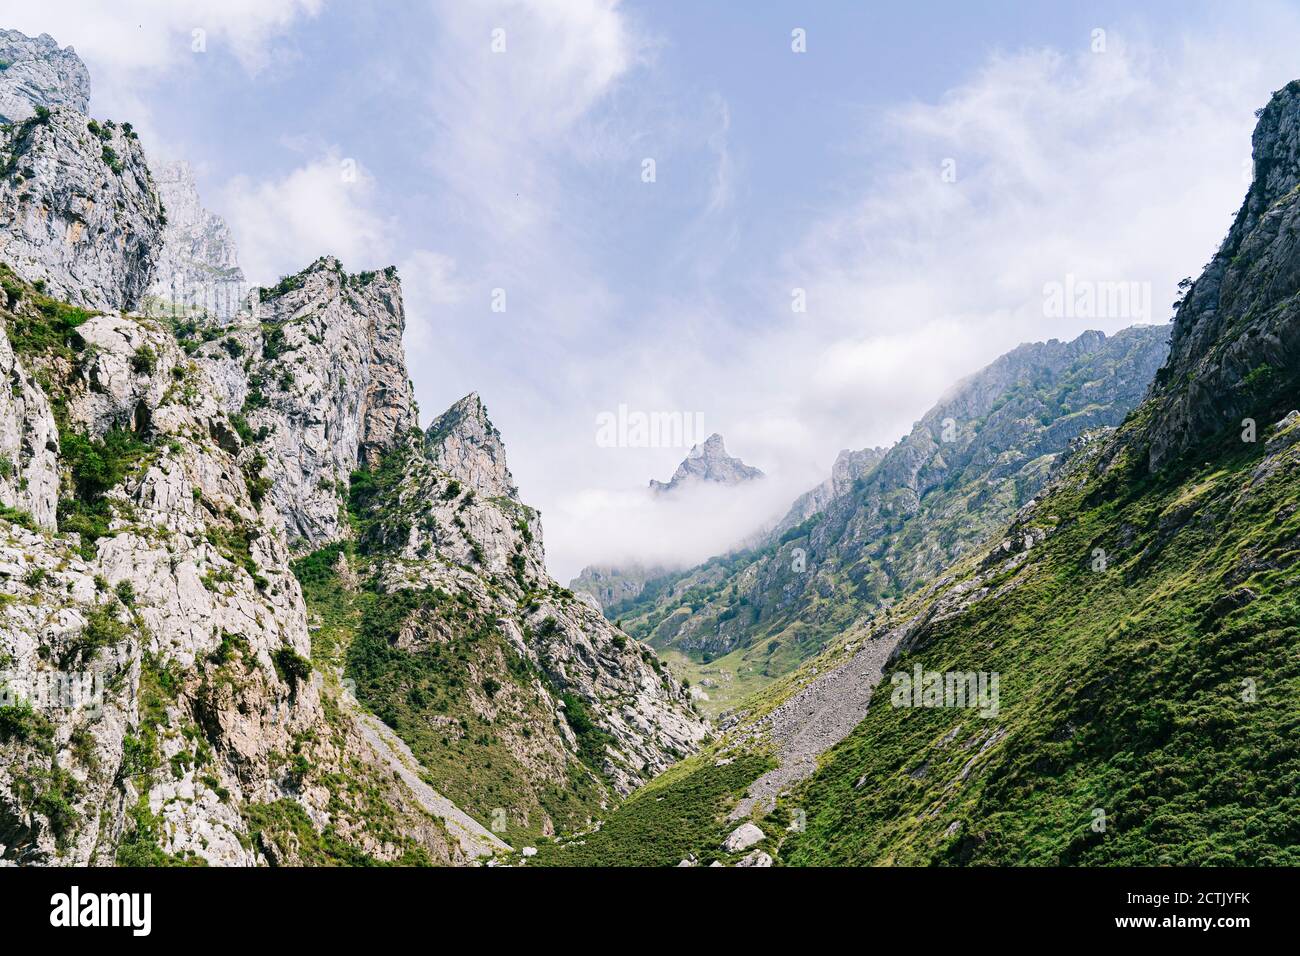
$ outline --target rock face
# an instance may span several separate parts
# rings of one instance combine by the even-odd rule
[[[499,433],[491,423],[481,400],[476,393],[472,393],[456,403],[432,423],[425,433],[425,443],[431,461],[439,468],[466,486],[485,496],[517,497],[517,489],[506,464],[504,447]]]
[[[744,823],[731,832],[723,842],[722,847],[727,852],[739,852],[745,850],[764,839],[765,835],[759,827],[752,823]]]
[[[161,204],[135,133],[125,124],[91,122],[73,108],[57,107],[4,130],[0,148],[5,161],[0,173],[0,258],[25,280],[42,283],[45,291],[60,300],[99,310],[135,310],[150,283],[158,260],[163,226]]]
[[[841,451],[833,464],[830,476],[823,483],[796,499],[789,511],[773,529],[769,537],[775,541],[788,531],[827,509],[836,500],[847,494],[853,489],[855,482],[869,474],[884,457],[888,450],[881,448]]]
[[[703,444],[693,446],[668,483],[651,480],[649,486],[655,493],[668,493],[691,483],[706,482],[733,485],[764,477],[763,472],[727,454],[722,436],[714,432]]]
[[[1226,431],[1232,439],[1243,429],[1244,418],[1256,419],[1257,429],[1287,413],[1300,376],[1300,331],[1295,294],[1300,287],[1300,251],[1294,239],[1300,220],[1300,83],[1294,81],[1275,94],[1261,113],[1253,137],[1254,181],[1222,246],[1197,281],[1187,289],[1175,319],[1169,359],[1153,386],[1154,415],[1142,438],[1148,449],[1149,467],[1154,471],[1199,442]]]
[[[239,316],[227,327],[225,336],[202,347],[201,354],[213,366],[226,412],[241,416],[253,434],[265,436],[256,444],[266,463],[263,474],[270,482],[269,496],[283,516],[293,546],[310,548],[338,539],[347,523],[340,492],[359,465],[370,463],[417,425],[416,408],[400,345],[405,319],[396,271],[350,275],[331,257],[322,257],[305,270],[260,293],[254,313]]]
[[[0,861],[150,865],[199,859],[215,864],[463,863],[508,848],[505,842],[578,822],[694,749],[707,733],[684,691],[654,656],[546,576],[538,515],[516,498],[500,438],[476,396],[465,398],[422,435],[402,349],[403,309],[396,270],[351,275],[328,256],[258,294],[231,320],[164,322],[133,312],[165,245],[157,198],[133,133],[56,107],[9,129],[0,197],[0,370],[8,385],[0,402],[0,743]]]
[[[569,587],[574,591],[591,596],[602,610],[613,613],[620,604],[634,600],[642,594],[647,584],[660,579],[670,572],[667,568],[656,566],[629,565],[623,566],[594,565],[583,568],[580,574],[571,581]]]
[[[538,765],[549,762],[557,775],[586,774],[576,757],[590,761],[617,792],[625,793],[698,746],[706,725],[694,714],[685,690],[665,672],[649,650],[629,640],[591,607],[554,583],[545,570],[540,516],[517,498],[499,435],[477,395],[470,394],[437,419],[421,439],[412,435],[379,469],[379,480],[392,483],[375,491],[360,513],[365,535],[360,544],[387,593],[443,594],[485,614],[510,651],[543,679],[522,681],[489,652],[473,666],[480,684],[488,680],[496,689],[478,704],[480,712],[496,714],[503,707],[516,707],[516,731],[523,729],[525,713],[542,713],[562,728],[558,735],[543,726],[510,741],[510,759]],[[448,639],[446,626],[412,617],[409,647],[417,650]]]
[[[29,370],[25,368],[6,338],[0,339],[0,378],[10,386],[0,391],[0,504],[29,514],[39,528],[54,529],[60,479],[58,467],[58,432],[48,400]],[[6,275],[2,281],[15,290],[21,286]]]
[[[237,313],[247,292],[233,237],[224,219],[202,207],[190,164],[184,161],[176,161],[154,168],[153,176],[166,213],[166,221],[161,252],[148,295],[158,301],[150,303],[151,310],[170,311],[176,310],[205,312],[222,321],[228,321]]]
[[[710,563],[682,576],[657,596],[654,608],[628,623],[629,632],[655,645],[715,657],[743,647],[764,648],[753,667],[773,676],[813,654],[862,615],[901,596],[978,544],[1036,492],[1073,439],[1091,430],[1117,425],[1140,400],[1167,351],[1167,328],[1135,327],[1110,337],[1091,331],[1068,343],[1056,341],[1021,346],[954,387],[906,436],[883,456],[872,450],[839,459],[840,475],[799,501],[779,526],[785,529],[746,559]],[[780,648],[784,665],[772,664],[771,657]]]
[[[92,316],[55,302],[14,277],[6,280],[5,327],[22,367],[35,370],[23,386],[59,399],[59,438],[44,447],[58,453],[58,534],[32,532],[11,514],[0,532],[0,571],[8,599],[0,616],[0,649],[17,724],[10,724],[0,775],[0,857],[17,862],[152,863],[195,856],[223,865],[295,860],[298,850],[282,842],[298,817],[333,832],[375,859],[394,859],[408,851],[446,862],[464,858],[408,790],[392,779],[387,764],[340,708],[327,711],[311,668],[306,613],[297,581],[290,571],[281,517],[254,492],[256,475],[239,461],[241,449],[204,362],[188,356],[171,333],[146,320],[110,315]],[[387,837],[369,821],[357,794],[330,789],[331,775],[345,773],[373,782],[404,828],[401,838]],[[23,396],[24,430],[30,434],[51,426],[49,404]],[[54,318],[75,325],[75,333],[36,335],[37,324]],[[54,681],[82,680],[73,697],[48,692]],[[32,517],[47,518],[47,501]]]
[[[64,107],[83,114],[87,112],[90,93],[90,81],[88,71],[71,46],[61,49],[52,37],[46,34],[34,39],[14,30],[0,30],[0,123],[19,123],[34,116],[38,105],[49,108]]]

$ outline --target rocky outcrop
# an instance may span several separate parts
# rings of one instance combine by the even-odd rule
[[[655,493],[668,493],[697,482],[707,482],[728,485],[734,485],[764,477],[763,472],[757,468],[747,465],[742,460],[727,455],[722,435],[714,433],[703,443],[693,446],[687,456],[678,467],[669,482],[650,481],[649,486]]]
[[[648,651],[548,577],[538,514],[518,500],[501,439],[476,395],[462,400],[422,434],[402,348],[404,313],[396,270],[350,274],[328,257],[258,293],[228,323],[192,313],[173,323],[133,311],[165,246],[158,200],[133,132],[55,106],[8,130],[0,194],[0,372],[9,384],[0,403],[0,737],[0,859],[6,862],[153,865],[200,860],[215,864],[463,863],[508,847],[496,823],[527,835],[553,833],[556,820],[579,821],[696,748],[707,732],[684,690]],[[222,258],[221,249],[191,247],[191,255]],[[196,200],[185,221],[203,223]]]
[[[337,260],[326,256],[274,288],[262,290],[252,314],[242,314],[224,330],[223,336],[203,346],[200,353],[212,367],[226,411],[240,417],[257,440],[272,503],[283,516],[294,547],[314,548],[342,537],[347,522],[343,500],[351,473],[362,464],[371,463],[417,425],[415,402],[400,343],[405,319],[396,270],[348,275]]]
[[[0,30],[0,123],[19,123],[35,115],[37,107],[64,107],[83,114],[87,112],[90,93],[90,81],[88,71],[71,46],[60,48],[55,40],[45,33],[34,39],[14,30]]]
[[[471,393],[456,403],[433,422],[424,434],[429,457],[435,466],[481,495],[513,497],[517,495],[517,489],[505,461],[505,454],[499,433],[491,423],[481,400],[476,393]]]
[[[282,520],[252,489],[256,476],[238,460],[239,446],[204,364],[186,355],[170,331],[140,318],[53,311],[78,324],[64,342],[33,334],[31,324],[51,310],[48,298],[13,278],[6,285],[5,325],[40,384],[60,401],[59,534],[32,532],[10,516],[0,524],[0,570],[7,599],[0,608],[0,642],[12,715],[0,775],[0,856],[9,861],[83,864],[198,858],[223,865],[293,860],[294,846],[285,842],[295,814],[339,835],[378,860],[416,851],[446,862],[465,858],[350,722],[331,717],[311,669],[306,613],[298,583],[290,571]],[[361,793],[337,788],[343,773],[378,786],[405,836],[396,842],[368,821]],[[47,426],[49,407],[34,401],[22,407],[27,431]]]
[[[1256,421],[1256,431],[1291,410],[1300,387],[1300,312],[1295,293],[1300,290],[1300,250],[1294,238],[1300,226],[1300,81],[1294,81],[1275,94],[1260,114],[1253,138],[1254,180],[1226,240],[1198,279],[1187,288],[1175,318],[1169,361],[1161,370],[1151,393],[1155,403],[1149,424],[1141,437],[1151,470],[1158,469],[1195,445],[1216,435],[1226,442],[1240,442],[1246,418]]]
[[[103,311],[136,309],[151,281],[158,261],[163,225],[162,207],[135,133],[127,124],[89,121],[75,109],[56,107],[4,130],[0,148],[0,258],[25,280],[41,284],[45,292],[59,300]]]
[[[48,400],[36,380],[14,352],[7,337],[0,337],[0,379],[8,385],[0,391],[0,504],[27,514],[41,528],[54,529],[59,487],[57,427]],[[19,289],[18,284],[5,277],[11,289]]]
[[[184,161],[174,161],[154,168],[153,176],[166,213],[166,222],[160,256],[148,294],[151,298],[150,311],[206,313],[221,321],[228,321],[237,313],[247,292],[243,271],[239,266],[234,240],[224,219],[204,208],[201,202],[190,165]]]
[[[375,563],[386,591],[440,592],[457,597],[490,616],[515,652],[546,679],[523,686],[532,709],[557,715],[566,711],[565,694],[575,697],[587,715],[569,729],[578,735],[590,721],[602,739],[597,751],[587,753],[617,792],[626,793],[698,746],[707,729],[692,709],[688,693],[666,673],[651,651],[628,638],[594,609],[557,585],[546,571],[539,514],[518,500],[499,433],[476,395],[469,395],[438,418],[421,439],[395,454],[401,463],[395,486],[374,494],[379,510],[362,544],[377,556]],[[546,747],[556,756],[547,731],[534,725],[535,742],[516,742],[520,757]],[[558,770],[576,759],[577,737],[561,734]],[[501,672],[496,684],[518,683]]]
[[[830,476],[821,484],[798,498],[786,514],[770,532],[769,538],[776,541],[787,532],[826,510],[836,500],[852,491],[857,481],[869,474],[884,457],[887,450],[882,448],[856,450],[842,450],[833,463]]]
[[[569,587],[576,592],[589,595],[603,611],[610,611],[622,603],[634,600],[642,594],[647,584],[660,579],[670,573],[668,569],[658,566],[646,566],[631,564],[622,566],[594,565],[583,568],[579,575],[570,582]]]

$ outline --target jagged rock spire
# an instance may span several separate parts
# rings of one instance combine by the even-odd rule
[[[164,303],[202,309],[223,320],[231,319],[238,311],[246,290],[244,273],[240,267],[234,239],[225,219],[203,207],[189,162],[179,160],[154,166],[152,171],[167,218],[159,261],[149,293]]]
[[[688,483],[703,481],[729,485],[735,485],[765,476],[760,469],[747,465],[740,459],[729,456],[726,451],[723,438],[720,434],[714,433],[702,443],[694,446],[667,483],[651,480],[649,488],[658,493],[668,492]]]
[[[163,210],[137,137],[127,124],[89,121],[77,110],[56,106],[43,116],[6,128],[0,146],[9,158],[0,177],[0,255],[23,279],[43,283],[49,295],[72,303],[104,311],[135,310],[152,280],[162,242]]]
[[[16,30],[0,30],[0,118],[0,122],[17,123],[32,117],[38,105],[49,108],[65,107],[83,114],[87,113],[90,93],[90,80],[87,68],[71,46],[60,48],[57,42],[46,33],[34,39]]]
[[[435,465],[480,494],[516,498],[518,492],[507,464],[504,446],[500,434],[488,417],[486,409],[477,393],[472,392],[454,404],[431,424],[424,435],[428,455]]]

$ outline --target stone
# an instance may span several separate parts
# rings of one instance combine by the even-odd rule
[[[728,852],[738,852],[747,849],[765,838],[764,832],[755,824],[747,822],[738,827],[729,834],[722,844],[722,848]]]
[[[46,33],[34,39],[14,30],[0,30],[0,62],[4,62],[4,69],[0,71],[0,123],[19,123],[32,117],[37,107],[64,107],[82,114],[87,112],[90,94],[90,78],[84,63],[71,46],[60,48],[55,40]]]
[[[763,472],[727,454],[722,435],[714,433],[702,443],[692,447],[686,458],[680,464],[669,482],[650,481],[649,487],[656,493],[668,493],[690,484],[705,482],[727,485],[734,485],[764,477]]]
[[[37,115],[4,130],[0,148],[9,160],[0,176],[0,258],[25,280],[43,283],[45,291],[56,299],[103,311],[134,310],[151,282],[160,254],[163,225],[162,206],[136,135],[128,126],[107,122],[90,124],[82,112],[57,105],[43,118]]]
[[[432,462],[463,485],[482,495],[512,497],[517,496],[517,489],[507,465],[500,434],[488,419],[485,407],[477,393],[471,393],[454,404],[431,424],[425,433],[425,444]]]

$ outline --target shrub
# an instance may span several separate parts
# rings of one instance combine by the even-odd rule
[[[150,375],[156,370],[158,355],[150,345],[144,344],[133,355],[131,361],[131,368],[137,375]]]
[[[310,679],[312,668],[310,661],[300,655],[290,647],[286,645],[278,649],[272,658],[276,671],[280,678],[289,684],[292,690],[296,692],[300,682]]]

